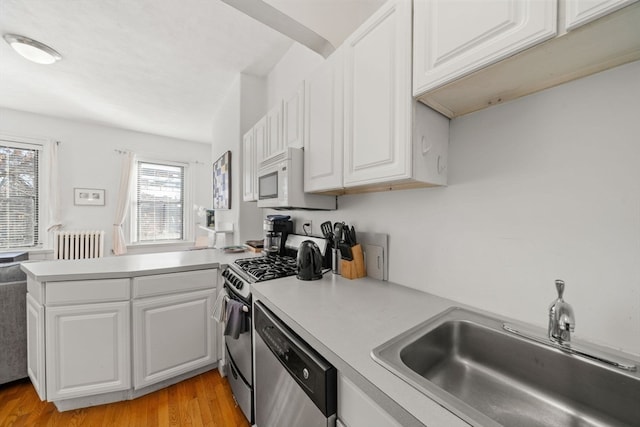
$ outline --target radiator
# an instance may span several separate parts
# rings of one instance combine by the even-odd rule
[[[82,259],[103,257],[104,247],[104,231],[59,231],[54,233],[54,259]]]

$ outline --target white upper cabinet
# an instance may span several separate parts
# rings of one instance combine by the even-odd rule
[[[632,4],[638,0],[565,0],[565,25],[567,30],[571,30],[599,18],[623,7]]]
[[[254,142],[256,150],[256,166],[258,165],[268,157],[270,151],[268,145],[268,137],[267,116],[263,116],[253,127],[254,135]]]
[[[411,82],[411,2],[401,0],[386,3],[345,41],[345,84],[344,103],[345,107],[344,187],[353,187],[406,179],[411,177],[411,135],[412,113]]]
[[[257,201],[257,162],[255,138],[255,131],[252,127],[243,137],[242,143],[243,155],[243,201]]]
[[[556,0],[502,0],[480,1],[456,0],[414,0],[414,95],[418,95],[426,91],[440,86],[539,43],[556,35]]]
[[[266,118],[267,118],[267,149],[264,153],[264,159],[269,158],[276,154],[281,152],[285,148],[283,134],[283,102],[281,101],[268,111]]]
[[[284,147],[303,148],[305,93],[305,85],[303,81],[294,93],[283,101],[283,135]]]
[[[304,191],[309,192],[318,192],[342,189],[343,179],[343,50],[338,48],[305,82],[305,115],[304,138]]]
[[[629,0],[509,0],[474,1],[453,0],[414,0],[413,93],[420,101],[450,118],[460,116],[640,59],[640,2]]]
[[[283,101],[281,100],[274,105],[263,118],[254,125],[254,135],[256,147],[258,169],[261,163],[284,150],[285,146],[283,134]]]

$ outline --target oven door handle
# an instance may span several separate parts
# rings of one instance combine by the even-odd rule
[[[228,296],[224,296],[224,303],[226,304],[229,300],[233,299],[235,301],[241,302],[242,304],[242,301],[237,300],[239,299],[232,298]],[[243,304],[242,309],[243,312],[247,313],[249,312],[249,308],[248,306]]]

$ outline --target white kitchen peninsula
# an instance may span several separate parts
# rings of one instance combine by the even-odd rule
[[[205,250],[123,256],[83,260],[28,262],[21,265],[27,276],[28,373],[41,399],[54,402],[60,411],[135,398],[213,368],[217,364],[216,329],[210,315],[216,297],[219,267],[237,258],[212,249]]]

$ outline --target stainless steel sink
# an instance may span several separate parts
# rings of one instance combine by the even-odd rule
[[[472,425],[491,426],[640,426],[640,376],[627,356],[584,343],[583,353],[590,354],[592,350],[601,359],[622,361],[626,371],[595,359],[568,352],[559,346],[536,341],[520,335],[545,336],[544,329],[532,329],[519,335],[505,329],[503,321],[461,308],[452,308],[392,339],[372,351],[372,358],[422,392],[451,410]],[[522,329],[531,328],[521,324]]]

